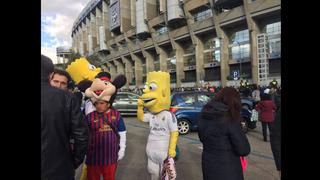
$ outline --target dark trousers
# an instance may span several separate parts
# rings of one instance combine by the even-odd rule
[[[269,130],[269,137],[272,131],[272,123],[270,122],[262,122],[262,129],[263,137],[264,141],[267,141],[267,126]]]

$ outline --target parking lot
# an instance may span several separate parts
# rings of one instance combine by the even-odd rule
[[[124,117],[127,130],[127,145],[125,157],[120,162],[118,166],[116,178],[118,180],[149,180],[150,178],[147,169],[147,159],[145,151],[146,144],[149,131],[147,123],[140,122],[134,117]],[[248,138],[251,146],[251,154],[247,157],[248,161],[248,165],[247,170],[244,174],[246,180],[279,180],[275,166],[270,146],[270,142],[264,142],[262,139],[261,126],[258,122],[258,127],[254,130],[247,133]],[[202,180],[201,158],[202,148],[202,144],[199,140],[197,132],[192,132],[183,136],[179,136],[178,145],[180,149],[180,159],[176,162],[177,176],[177,180]],[[76,172],[76,180],[80,178],[80,167]]]

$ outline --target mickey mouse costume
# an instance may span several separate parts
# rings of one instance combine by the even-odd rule
[[[89,147],[87,153],[86,162],[88,174],[87,176],[89,180],[100,180],[100,175],[103,175],[104,179],[115,180],[115,174],[118,161],[124,157],[126,145],[126,128],[123,120],[119,112],[111,106],[116,95],[117,89],[121,88],[126,82],[126,79],[124,75],[119,75],[111,83],[110,79],[102,75],[95,79],[94,79],[90,88],[86,89],[85,94],[92,102],[94,104],[99,101],[104,101],[108,102],[110,106],[107,111],[100,113],[95,110],[89,113],[86,117],[86,121],[88,124],[90,131],[90,136]]]

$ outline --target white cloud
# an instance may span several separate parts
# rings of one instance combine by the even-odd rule
[[[71,30],[73,22],[71,19],[64,15],[60,14],[56,14],[55,16],[44,16],[42,20],[44,24],[43,27],[43,31],[49,35],[56,38],[59,42],[66,41],[71,42]]]
[[[51,58],[54,63],[57,63],[56,50],[57,46],[71,46],[71,31],[73,23],[79,15],[82,10],[90,0],[41,0],[41,31],[51,38],[45,37],[42,38],[42,42],[41,53]]]
[[[56,49],[53,47],[41,47],[41,54],[42,54],[50,58],[53,62],[55,65],[57,62]]]
[[[56,48],[60,46],[69,46],[69,42],[65,41],[60,42],[56,39],[58,38],[54,38],[54,39],[48,41],[51,43],[43,43],[43,46],[41,48],[41,54],[48,56],[52,60],[54,64],[58,63],[57,57],[56,54]]]
[[[41,13],[44,14],[51,14],[49,15],[58,14],[56,13],[65,15],[69,17],[73,17],[75,19],[90,0],[53,0],[55,1],[49,0],[41,0]]]

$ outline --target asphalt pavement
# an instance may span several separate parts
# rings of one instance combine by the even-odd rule
[[[146,123],[140,122],[134,117],[124,117],[127,130],[127,145],[124,159],[119,162],[116,175],[116,180],[150,180],[150,177],[147,171],[147,158],[145,150],[149,131],[148,124]],[[261,124],[257,123],[258,127],[254,130],[249,131],[247,134],[251,147],[251,153],[247,158],[248,162],[247,169],[244,174],[245,180],[280,180],[279,175],[276,169],[270,146],[270,142],[264,142],[262,138],[261,128]],[[197,132],[192,132],[183,136],[179,136],[178,145],[180,149],[180,157],[176,164],[177,176],[176,180],[203,180],[202,174],[201,163],[202,144],[199,140]],[[80,179],[81,167],[76,170],[76,180]]]

